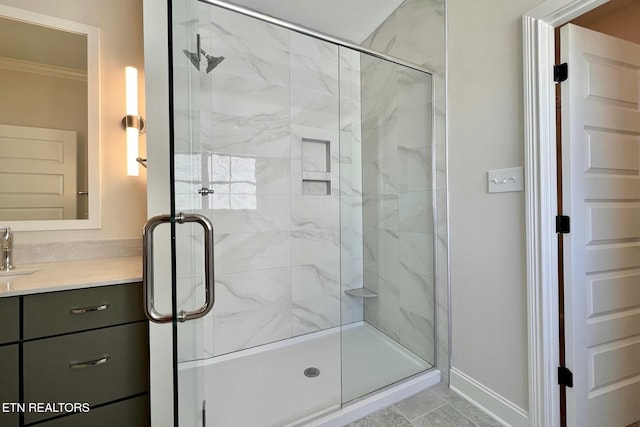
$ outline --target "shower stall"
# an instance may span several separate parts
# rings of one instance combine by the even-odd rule
[[[403,384],[419,388],[437,381],[434,294],[434,214],[432,144],[433,104],[432,75],[425,69],[217,0],[173,0],[167,12],[170,44],[168,101],[170,205],[164,223],[153,230],[147,284],[152,312],[165,313],[168,324],[152,328],[152,419],[155,424],[230,426],[340,425],[341,415],[385,394],[387,404],[402,397]],[[154,367],[154,356],[172,362],[169,373]],[[168,403],[153,395],[162,387],[171,389]],[[173,421],[157,415],[172,405]],[[149,169],[151,175],[155,156],[149,148]],[[205,295],[212,303],[204,308]]]

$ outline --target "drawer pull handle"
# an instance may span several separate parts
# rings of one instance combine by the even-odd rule
[[[96,306],[81,308],[74,308],[70,309],[70,313],[73,314],[82,314],[92,312],[102,311],[107,309],[112,305],[108,303],[107,303]]]
[[[86,368],[103,364],[107,363],[111,357],[111,356],[107,354],[102,357],[98,359],[82,362],[71,362],[70,365],[70,369],[79,369]]]

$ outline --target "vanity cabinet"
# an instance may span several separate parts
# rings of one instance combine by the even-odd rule
[[[136,426],[149,425],[149,353],[148,324],[142,309],[142,291],[139,283],[28,295],[16,298],[16,308],[14,325],[19,326],[15,344],[0,346],[0,377],[4,386],[0,389],[0,400],[7,402],[67,404],[84,404],[90,407],[89,412],[56,412],[57,408],[33,411],[27,408],[24,413],[5,422],[4,418],[0,418],[0,426],[29,426],[35,423],[39,426],[99,426],[103,425]],[[15,387],[15,394],[4,396],[5,378],[10,378]],[[18,369],[5,373],[5,363]]]
[[[19,297],[0,299],[0,426],[17,426],[19,422],[19,416],[18,412],[12,410],[7,404],[15,403],[19,402],[19,354],[20,326]]]

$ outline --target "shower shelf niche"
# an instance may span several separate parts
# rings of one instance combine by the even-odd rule
[[[346,290],[343,292],[347,295],[354,297],[369,298],[373,298],[378,297],[378,294],[368,289],[364,288],[355,288],[357,289],[352,289]]]
[[[314,195],[331,195],[331,177],[330,154],[330,141],[306,138],[302,138],[302,190],[303,194]]]

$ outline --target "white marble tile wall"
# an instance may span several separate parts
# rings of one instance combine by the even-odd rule
[[[433,128],[410,128],[411,132],[433,133],[434,139],[433,152],[415,151],[416,147],[406,146],[406,153],[417,154],[424,157],[420,162],[427,162],[435,167],[435,181],[426,189],[436,193],[426,193],[425,197],[435,196],[436,215],[435,246],[435,274],[437,334],[437,354],[436,361],[446,380],[449,371],[448,256],[447,194],[447,176],[445,100],[445,0],[405,0],[387,20],[362,43],[365,46],[417,64],[433,71],[433,104],[434,115]],[[407,166],[415,171],[421,170],[413,159],[414,166],[408,162]],[[407,121],[417,123],[408,116],[405,116]],[[403,136],[402,141],[414,140]],[[422,189],[411,189],[407,191],[422,191]],[[400,124],[400,129],[406,128]],[[408,154],[406,159],[412,159]],[[415,180],[421,183],[425,180]],[[434,298],[433,294],[427,298]]]

